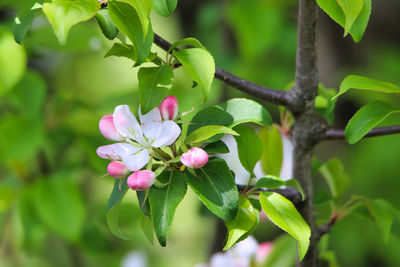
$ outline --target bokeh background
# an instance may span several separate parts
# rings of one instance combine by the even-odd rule
[[[108,162],[97,157],[95,150],[100,145],[107,144],[98,129],[98,121],[105,114],[111,113],[117,104],[129,104],[133,109],[138,103],[136,70],[128,59],[112,57],[103,59],[112,42],[104,38],[94,20],[72,27],[66,47],[59,45],[49,24],[43,15],[37,18],[22,47],[15,43],[11,32],[13,18],[20,9],[32,7],[34,0],[0,0],[0,260],[0,266],[120,266],[132,253],[147,260],[148,266],[164,267],[188,267],[207,260],[212,252],[220,248],[224,233],[221,223],[204,211],[194,194],[189,193],[178,208],[169,236],[167,248],[149,244],[139,226],[141,214],[133,192],[128,193],[120,209],[120,226],[132,239],[128,241],[120,240],[111,234],[106,223],[106,204],[113,185],[113,178],[103,177]],[[172,18],[164,18],[152,13],[153,27],[156,33],[171,41],[190,36],[198,38],[214,55],[217,65],[251,81],[273,88],[284,90],[294,79],[296,35],[297,0],[227,0],[213,1],[181,0]],[[319,61],[321,82],[328,88],[336,88],[347,74],[358,74],[400,85],[400,1],[375,0],[371,20],[361,43],[355,45],[350,36],[343,38],[343,30],[321,11],[319,15],[318,34]],[[342,141],[330,141],[316,146],[316,155],[321,161],[340,156],[352,183],[350,193],[388,200],[394,207],[400,209],[400,135],[367,139],[351,146]],[[340,266],[400,266],[400,242],[392,237],[386,245],[376,226],[370,221],[358,216],[349,216],[341,221],[332,229],[328,247],[337,252],[337,260]],[[178,97],[181,111],[189,110],[195,103],[197,109],[231,98],[245,95],[215,80],[209,102],[200,106],[201,92],[191,88],[192,82],[178,68],[172,93]],[[336,103],[334,126],[342,128],[358,108],[372,100],[380,98],[400,105],[400,98],[372,93],[350,92]],[[282,233],[275,227],[263,221],[255,233],[258,242],[271,240]],[[400,116],[393,115],[384,124],[400,124]],[[278,123],[279,119],[277,107],[266,105]],[[324,190],[324,185],[317,175],[316,184]]]

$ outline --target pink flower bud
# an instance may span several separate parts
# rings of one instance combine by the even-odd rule
[[[155,173],[151,171],[147,170],[139,170],[130,175],[127,180],[127,183],[130,188],[134,190],[146,190],[148,189],[155,183],[156,177]]]
[[[177,118],[178,112],[178,101],[176,97],[174,96],[167,96],[162,102],[159,107],[162,117],[165,120],[174,120]]]
[[[189,151],[181,155],[181,162],[186,166],[192,168],[200,168],[204,166],[208,161],[208,155],[203,149],[196,147],[192,147],[194,148],[189,149]]]
[[[113,115],[110,114],[103,117],[102,117],[99,123],[99,127],[100,131],[104,137],[110,140],[115,141],[123,141],[124,139],[124,137],[120,135],[120,134],[116,128],[113,121]]]
[[[107,173],[108,171],[109,175],[115,178],[124,178],[130,172],[125,165],[125,164],[119,161],[114,161],[110,162],[107,168]]]
[[[263,264],[272,250],[273,248],[273,243],[269,242],[265,242],[260,244],[259,245],[256,252],[256,260],[258,264]]]

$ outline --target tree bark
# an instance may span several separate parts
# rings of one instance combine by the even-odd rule
[[[292,139],[294,146],[293,163],[293,178],[297,179],[305,192],[306,198],[303,204],[300,208],[300,212],[305,220],[311,228],[311,234],[309,250],[303,260],[296,265],[303,267],[310,267],[317,266],[317,252],[318,232],[315,222],[313,200],[313,189],[311,173],[311,167],[312,151],[317,139],[315,138],[319,133],[324,132],[324,124],[320,124],[317,116],[314,112],[314,100],[317,94],[318,80],[316,37],[317,5],[315,0],[299,0],[297,53],[296,56],[296,73],[295,86],[290,92],[293,103],[292,111],[295,118],[295,122],[291,131]]]

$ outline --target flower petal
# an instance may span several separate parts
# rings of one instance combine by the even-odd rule
[[[110,145],[100,146],[96,151],[99,157],[106,159],[119,160],[124,155],[128,155],[133,154],[140,150],[140,149],[132,145],[125,143],[116,143]]]
[[[149,160],[149,153],[147,149],[144,149],[139,152],[133,154],[125,155],[122,156],[121,159],[130,171],[135,171],[139,170],[145,166]]]
[[[120,105],[115,108],[113,115],[113,121],[116,128],[122,136],[128,137],[140,143],[144,142],[143,134],[140,125],[135,117],[130,110],[128,106],[129,105]]]
[[[226,135],[220,139],[227,145],[227,146],[229,150],[229,153],[221,154],[216,154],[216,156],[221,158],[225,160],[229,168],[234,172],[235,176],[235,183],[241,185],[247,185],[250,178],[250,174],[242,165],[239,158],[238,153],[237,144],[233,136],[231,135]]]
[[[181,131],[180,127],[174,122],[172,121],[165,121],[163,122],[162,122],[155,139],[152,143],[153,148],[154,147],[161,147],[170,145],[174,143],[180,135]]]
[[[293,160],[293,152],[294,148],[292,143],[290,139],[287,137],[281,134],[281,137],[283,149],[283,159],[279,177],[283,180],[288,180],[292,178]]]
[[[158,133],[161,126],[162,121],[159,109],[156,107],[146,114],[142,115],[141,113],[141,109],[139,106],[139,112],[138,112],[141,124],[142,130],[144,134],[149,141],[149,143],[152,143],[156,138]]]

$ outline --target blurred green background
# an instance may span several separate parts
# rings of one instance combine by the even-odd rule
[[[0,266],[120,266],[129,254],[135,251],[147,258],[148,266],[161,266],[188,267],[207,260],[211,252],[221,247],[220,241],[224,234],[216,218],[203,214],[200,202],[190,192],[179,207],[170,232],[166,248],[149,245],[139,226],[141,215],[134,192],[129,192],[120,209],[120,226],[132,239],[128,241],[120,240],[112,235],[108,229],[105,218],[107,201],[114,182],[112,178],[104,176],[108,162],[97,157],[95,150],[99,146],[107,143],[98,130],[98,121],[103,115],[111,113],[117,104],[129,104],[133,110],[138,104],[136,70],[128,59],[112,57],[103,59],[112,42],[104,38],[94,20],[73,27],[66,46],[59,46],[49,24],[43,15],[37,18],[22,47],[15,43],[11,32],[13,18],[20,9],[32,7],[33,0],[0,0]],[[214,55],[217,65],[254,82],[273,88],[282,90],[294,79],[296,36],[297,0],[251,0],[211,1],[181,0],[173,16],[165,18],[152,14],[153,27],[156,33],[171,41],[190,36],[198,38]],[[398,14],[400,2],[385,0],[373,1],[373,10],[369,26],[361,43],[355,45],[350,37],[343,38],[343,30],[320,11],[318,52],[321,82],[327,87],[336,88],[347,74],[356,74],[400,84],[400,18]],[[317,146],[316,153],[319,159],[324,160],[337,156],[343,160],[345,169],[352,181],[351,193],[386,199],[400,210],[400,136],[394,135],[364,140],[351,147],[342,141],[330,141]],[[380,232],[372,222],[356,216],[351,216],[338,223],[332,230],[329,247],[336,252],[340,266],[400,266],[400,242],[393,237],[384,245]],[[191,88],[192,83],[180,68],[176,72],[176,78],[172,93],[178,97],[181,111],[189,110],[195,103],[197,109],[243,94],[215,80],[209,102],[200,106],[201,92]],[[337,102],[334,125],[342,128],[357,109],[373,99],[382,98],[399,105],[400,98],[370,93],[350,92]],[[270,240],[281,233],[277,229],[264,221],[255,233],[259,242]],[[384,125],[400,124],[400,116],[392,116]],[[275,106],[266,105],[278,123],[278,110]],[[316,185],[323,187],[320,177],[316,177]]]

